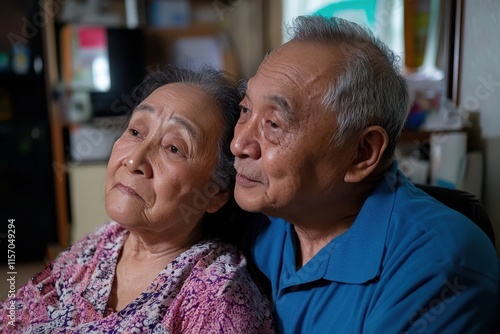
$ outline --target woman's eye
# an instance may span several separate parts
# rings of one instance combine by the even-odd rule
[[[179,153],[179,149],[176,147],[172,145],[173,146],[171,146],[168,148],[171,153]]]
[[[243,106],[240,106],[240,117],[241,117],[246,114],[248,113],[249,109]]]
[[[139,136],[139,132],[135,129],[130,129],[129,131],[131,135],[135,137]]]

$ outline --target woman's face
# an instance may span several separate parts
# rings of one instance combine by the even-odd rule
[[[212,180],[212,173],[216,164],[217,146],[222,129],[222,115],[209,96],[200,89],[187,84],[173,83],[158,88],[135,109],[127,129],[114,145],[108,164],[105,192],[106,209],[110,218],[116,221],[129,230],[159,233],[163,232],[174,233],[178,231],[186,232],[194,229],[205,212],[215,212],[227,201],[227,193],[219,193],[219,189]]]

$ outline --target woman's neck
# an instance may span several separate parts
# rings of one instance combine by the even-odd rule
[[[163,269],[177,257],[182,253],[190,248],[202,238],[202,233],[200,228],[196,228],[188,235],[183,237],[171,238],[163,237],[159,234],[153,235],[143,234],[131,231],[125,241],[118,260],[110,296],[109,297],[107,307],[118,311],[124,308],[131,302],[137,298],[156,278]]]
[[[163,236],[160,234],[151,234],[151,235],[130,231],[122,250],[121,258],[126,260],[137,261],[141,263],[164,262],[168,263],[180,254],[198,242],[202,237],[201,229],[197,228],[187,235],[179,236]]]

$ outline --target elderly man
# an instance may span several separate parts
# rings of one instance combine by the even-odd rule
[[[294,22],[291,40],[268,55],[247,85],[231,149],[235,157],[236,176],[235,197],[240,206],[247,211],[266,213],[267,217],[252,225],[252,259],[270,282],[280,333],[487,333],[492,324],[497,305],[499,273],[498,261],[493,245],[484,233],[465,217],[441,204],[414,187],[398,169],[394,156],[395,147],[409,110],[410,101],[406,85],[395,56],[386,46],[365,29],[345,20],[316,17],[299,17]]]

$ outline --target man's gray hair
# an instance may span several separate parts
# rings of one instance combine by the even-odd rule
[[[288,27],[288,33],[292,40],[298,41],[319,43],[326,46],[334,46],[341,52],[342,58],[338,60],[338,65],[332,73],[330,83],[324,94],[322,102],[325,107],[337,115],[338,129],[331,139],[339,146],[345,144],[350,134],[372,125],[378,125],[385,129],[389,138],[389,144],[383,156],[383,162],[393,161],[395,148],[401,132],[407,118],[411,103],[406,82],[400,68],[399,59],[381,40],[374,36],[372,32],[352,22],[336,17],[328,18],[317,16],[302,16],[294,19]]]

